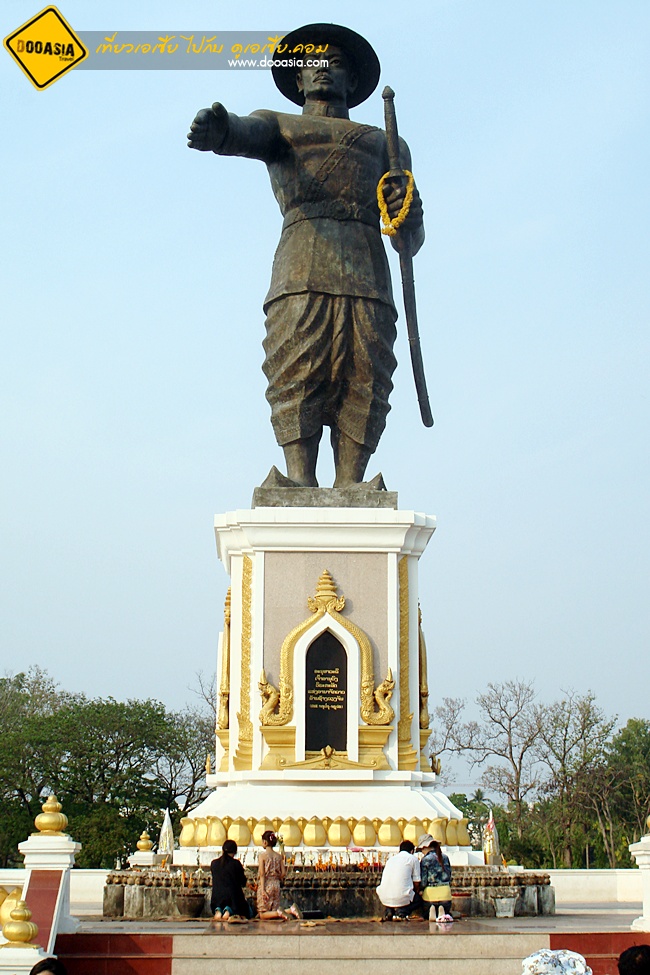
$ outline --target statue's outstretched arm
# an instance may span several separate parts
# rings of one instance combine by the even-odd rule
[[[283,142],[275,112],[261,111],[242,117],[229,113],[222,104],[217,102],[211,108],[199,110],[188,133],[188,146],[199,151],[210,151],[222,155],[236,155],[266,161],[275,157]]]

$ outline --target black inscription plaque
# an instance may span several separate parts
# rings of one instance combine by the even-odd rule
[[[305,718],[306,726],[305,749],[309,751],[319,751],[328,745],[339,751],[347,751],[347,655],[340,641],[327,630],[311,644],[306,654],[306,685]]]

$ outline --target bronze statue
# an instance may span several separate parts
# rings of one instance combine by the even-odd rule
[[[299,69],[282,63],[282,55],[274,54],[273,78],[281,93],[303,108],[301,115],[262,110],[245,117],[229,114],[219,102],[199,112],[191,126],[188,145],[198,150],[258,159],[265,162],[284,221],[264,307],[266,315],[265,372],[275,435],[284,452],[288,478],[286,485],[317,486],[316,464],[323,427],[330,426],[336,473],[335,488],[360,484],[385,425],[396,362],[393,351],[396,318],[387,259],[380,234],[377,184],[390,167],[385,131],[349,120],[349,109],[363,102],[376,88],[381,68],[372,46],[356,32],[336,25],[318,24],[300,28],[283,38],[290,51],[299,43],[327,44],[326,54],[312,55],[328,63]],[[409,235],[412,254],[417,252],[424,239],[421,201],[415,188],[408,216],[391,242],[398,248],[400,235]],[[405,196],[404,180],[391,180],[384,196],[390,218],[397,217]],[[410,154],[405,141],[399,140],[400,166],[410,170]]]

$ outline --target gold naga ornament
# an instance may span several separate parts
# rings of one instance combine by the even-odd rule
[[[224,610],[224,625],[222,651],[222,665],[219,692],[219,702],[217,722],[217,729],[226,730],[229,726],[230,669],[230,635],[231,613],[231,590],[229,586],[226,596]]]
[[[345,597],[339,594],[330,573],[326,568],[319,578],[314,597],[308,597],[307,603],[312,615],[293,629],[284,640],[280,653],[280,672],[279,689],[274,687],[267,679],[263,670],[258,687],[264,701],[259,722],[265,727],[287,725],[293,715],[293,661],[295,646],[302,635],[312,628],[317,621],[327,614],[343,626],[353,637],[359,646],[361,667],[360,708],[361,717],[366,725],[389,725],[395,716],[390,703],[395,682],[390,669],[384,681],[375,688],[371,646],[366,633],[340,613],[345,606]]]

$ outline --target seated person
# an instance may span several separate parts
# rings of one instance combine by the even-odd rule
[[[247,884],[247,879],[241,862],[235,858],[237,851],[237,843],[233,840],[227,839],[222,846],[222,856],[211,862],[212,885],[211,910],[215,920],[228,920],[232,918],[248,920],[250,913],[243,891]]]
[[[410,913],[419,906],[420,900],[418,892],[420,885],[420,867],[418,859],[414,855],[414,844],[406,839],[400,844],[399,852],[390,858],[385,865],[380,883],[376,891],[382,904],[386,909],[382,920],[406,920]]]
[[[30,971],[29,975],[67,975],[67,970],[62,962],[55,958],[48,958],[42,960],[34,965]]]
[[[540,949],[523,959],[522,964],[523,970],[522,975],[567,975],[593,975],[592,970],[587,964],[583,956],[567,949]]]
[[[449,922],[453,920],[451,913],[451,883],[452,869],[448,856],[442,852],[441,844],[432,838],[431,834],[425,834],[419,839],[418,848],[424,854],[420,862],[422,907],[425,919]]]
[[[620,955],[617,962],[619,975],[650,975],[650,945],[646,944],[633,946],[623,951]]]

